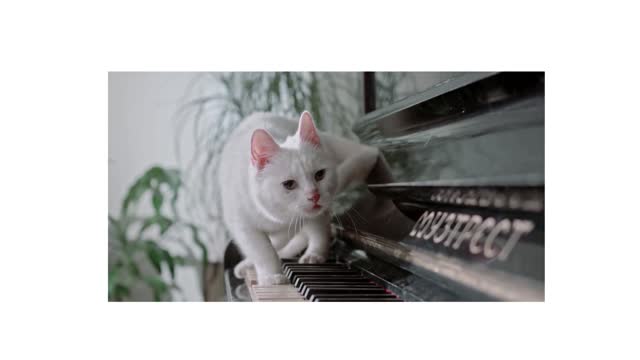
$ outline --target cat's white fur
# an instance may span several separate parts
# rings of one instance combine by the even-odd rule
[[[234,240],[246,258],[236,269],[236,275],[242,276],[242,269],[255,264],[259,283],[265,285],[287,283],[281,272],[280,259],[293,256],[306,249],[299,261],[303,263],[323,263],[328,253],[330,232],[329,223],[331,202],[336,194],[351,184],[364,181],[377,160],[379,150],[332,135],[318,132],[309,113],[304,111],[299,121],[266,113],[257,113],[248,117],[233,131],[223,149],[218,178],[222,191],[223,219]],[[292,190],[287,190],[282,183],[288,180],[294,180],[298,186]],[[322,180],[316,182],[315,173],[325,168],[325,174]]]

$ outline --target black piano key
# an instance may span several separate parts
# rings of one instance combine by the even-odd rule
[[[309,299],[311,295],[317,294],[318,295],[343,294],[354,294],[354,296],[360,295],[377,294],[382,294],[386,293],[384,288],[376,287],[378,288],[334,288],[326,287],[328,288],[323,288],[307,289],[306,294],[302,295],[307,299]]]
[[[316,288],[317,287],[347,287],[351,286],[355,287],[372,286],[382,288],[378,285],[374,283],[367,280],[356,282],[341,282],[337,281],[321,282],[303,282],[299,285],[303,286]]]
[[[358,272],[353,270],[335,270],[331,271],[325,270],[321,270],[294,270],[289,272],[287,276],[291,279],[297,276],[322,275],[362,275]]]
[[[305,298],[312,301],[402,301],[397,297],[357,271],[350,268],[344,264],[335,263],[315,264],[300,264],[293,260],[283,261],[282,268],[285,275]]]
[[[345,278],[365,278],[359,273],[340,274],[326,273],[324,274],[300,274],[296,277],[301,278],[327,278],[329,279],[342,277]]]
[[[328,267],[326,268],[333,267],[348,267],[344,264],[334,263],[314,264],[307,264],[289,263],[285,263],[281,266],[284,268],[292,268],[313,267]]]
[[[380,289],[384,290],[385,289],[375,284],[370,283],[356,284],[336,284],[332,283],[328,284],[307,284],[303,283],[300,289],[304,288],[303,295],[305,291],[310,291],[320,289],[342,289],[346,290],[353,289]]]
[[[367,279],[362,278],[360,279],[354,278],[356,279],[333,279],[335,280],[319,279],[298,281],[293,287],[299,288],[305,285],[329,285],[333,284],[342,285],[348,284],[359,285],[366,284],[366,285],[374,283]]]
[[[343,264],[335,261],[326,261],[328,262],[317,264],[319,263],[314,264],[306,263],[300,263],[297,261],[293,262],[290,263],[293,265],[303,265],[301,266],[308,265],[330,265]]]
[[[366,289],[371,289],[372,293],[384,293],[386,290],[382,287],[372,284],[366,285],[332,285],[308,286],[307,288],[311,291],[319,293],[321,292],[330,293],[343,293],[358,292],[362,292]],[[359,289],[363,289],[362,291]]]
[[[340,285],[370,285],[371,283],[370,281],[366,280],[362,280],[358,281],[343,281],[339,282],[335,281],[322,281],[304,282],[300,282],[296,285],[292,286],[300,290],[304,287],[315,286],[327,286],[335,284]]]
[[[314,275],[310,276],[297,276],[297,279],[300,279],[302,281],[306,281],[310,282],[317,281],[329,281],[327,282],[336,281],[345,281],[349,282],[349,281],[353,282],[362,281],[371,281],[371,280],[360,275],[349,275],[321,276],[317,276]]]
[[[282,273],[286,273],[285,272],[290,274],[294,273],[311,272],[320,272],[324,273],[337,272],[355,272],[355,270],[353,270],[345,268],[290,268],[286,270]]]
[[[362,278],[364,277],[360,274],[352,274],[354,273],[346,274],[335,274],[330,273],[326,274],[300,274],[296,277],[301,278],[310,278],[308,279],[317,278],[328,278],[328,279],[341,277],[346,278],[355,278],[357,277]]]
[[[288,264],[283,264],[283,267],[335,267],[344,267],[348,266],[346,264],[338,263],[323,263],[321,264],[317,263],[313,264],[309,263],[286,263]]]
[[[357,295],[349,294],[317,294],[311,295],[316,298],[325,297],[392,297],[396,298],[398,297],[394,294],[387,291],[388,292],[380,293],[380,292],[373,294],[361,294]]]
[[[318,298],[312,301],[317,302],[402,302],[402,300],[395,298],[356,298],[358,297],[352,298],[332,298]]]
[[[289,274],[288,278],[293,282],[294,282],[297,277],[305,275],[360,275],[360,273],[353,271],[320,271],[313,270],[309,271],[294,271]]]
[[[286,270],[286,272],[290,274],[299,273],[311,273],[315,272],[320,273],[359,273],[358,271],[346,268],[291,268]]]
[[[315,294],[311,296],[309,300],[313,301],[328,298],[348,298],[371,299],[385,299],[389,298],[396,299],[397,296],[387,293],[382,294],[372,294],[364,295],[342,294],[335,294],[321,295]]]
[[[288,267],[284,269],[283,273],[287,276],[288,276],[292,273],[297,272],[302,272],[307,271],[305,272],[314,271],[322,271],[326,272],[337,271],[355,271],[349,269],[345,267]]]
[[[350,283],[348,284],[339,284],[331,283],[329,284],[304,284],[299,288],[303,295],[307,293],[307,292],[315,289],[326,288],[330,287],[336,289],[366,289],[364,288],[373,289],[383,289],[377,285],[369,283],[357,284]]]
[[[348,269],[348,267],[342,264],[290,264],[286,264],[282,266],[283,270],[292,269],[318,268],[329,269]]]
[[[316,281],[320,280],[325,281],[357,281],[367,279],[360,275],[327,275],[323,276],[313,275],[308,276],[298,276],[295,281],[292,282],[296,287],[307,281]]]

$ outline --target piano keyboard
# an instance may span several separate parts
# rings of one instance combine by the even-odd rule
[[[313,264],[300,264],[292,260],[284,260],[282,266],[284,275],[289,279],[290,284],[264,286],[258,285],[255,271],[251,269],[245,273],[245,279],[252,301],[301,301],[324,302],[395,302],[403,301],[390,291],[377,284],[357,270],[348,268],[346,265],[337,263]]]

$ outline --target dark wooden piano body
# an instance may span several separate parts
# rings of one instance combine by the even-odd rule
[[[367,113],[353,129],[362,142],[378,147],[382,154],[364,189],[360,189],[356,202],[333,222],[334,240],[332,247],[333,260],[358,270],[406,301],[544,301],[544,73],[464,73],[453,76],[438,84],[390,105]],[[242,281],[233,277],[232,271],[226,271],[228,300],[243,300]],[[232,246],[225,257],[225,268],[230,269],[240,257]],[[370,90],[365,96],[371,110],[372,87],[364,86]]]

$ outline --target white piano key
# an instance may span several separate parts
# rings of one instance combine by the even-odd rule
[[[248,269],[245,273],[245,281],[249,290],[252,301],[272,302],[281,301],[285,302],[300,301],[306,301],[298,291],[290,284],[273,285],[267,286],[259,285],[257,281],[257,276],[254,269]]]

